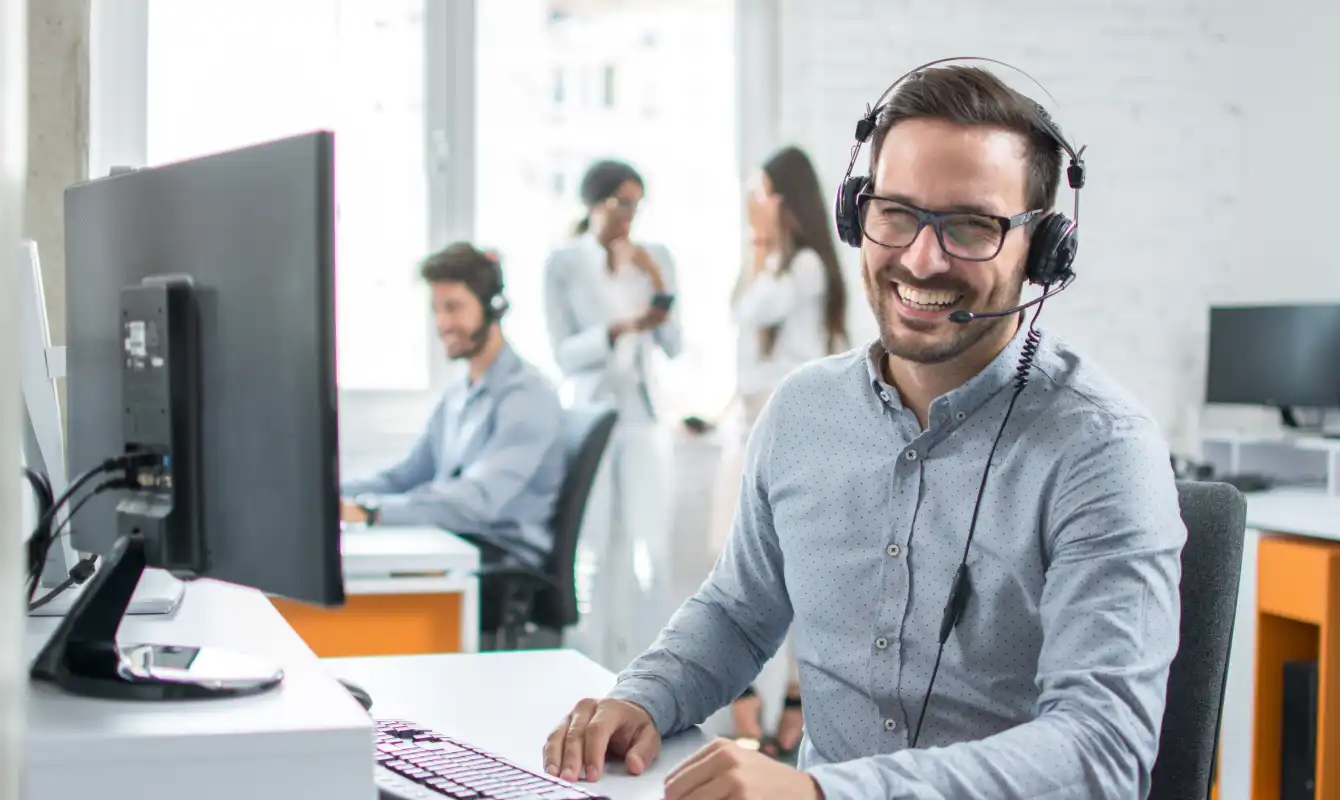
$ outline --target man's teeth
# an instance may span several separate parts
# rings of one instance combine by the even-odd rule
[[[897,291],[902,300],[913,306],[928,308],[933,308],[953,305],[961,296],[953,292],[923,290],[898,284]]]

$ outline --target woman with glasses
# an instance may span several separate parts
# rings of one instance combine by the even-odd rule
[[[738,328],[737,369],[738,430],[725,455],[715,508],[714,532],[723,537],[731,526],[738,498],[742,456],[748,433],[777,384],[798,365],[847,349],[846,292],[832,234],[830,211],[810,159],[798,148],[786,146],[763,163],[747,199],[750,252],[738,275],[731,311]],[[788,686],[776,737],[763,737],[761,725],[762,702],[752,686],[732,707],[737,741],[748,741],[774,757],[791,758],[799,745],[803,726],[797,665],[789,640],[783,650],[788,666]]]
[[[675,275],[673,258],[663,245],[636,243],[631,229],[646,188],[637,170],[622,161],[604,160],[591,166],[581,181],[580,194],[587,211],[571,238],[551,254],[544,268],[546,323],[556,362],[573,392],[575,404],[602,403],[617,409],[618,421],[605,457],[604,479],[594,487],[588,506],[578,570],[591,602],[571,637],[587,655],[615,672],[650,645],[673,609],[669,589],[671,490],[669,443],[659,418],[653,356],[656,349],[672,359],[679,354],[681,337],[678,315],[674,309]]]

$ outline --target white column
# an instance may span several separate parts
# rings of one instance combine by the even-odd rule
[[[0,0],[0,385],[0,510],[0,608],[0,800],[18,800],[21,794],[23,710],[26,687],[23,651],[24,612],[21,600],[22,575],[20,537],[14,534],[19,524],[19,381],[16,271],[26,167],[27,29],[26,0]]]

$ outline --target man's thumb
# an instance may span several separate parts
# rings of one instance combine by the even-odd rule
[[[658,754],[660,743],[653,725],[645,724],[637,732],[625,756],[625,764],[630,774],[638,775],[645,771],[655,759]]]

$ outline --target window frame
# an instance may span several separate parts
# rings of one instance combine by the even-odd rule
[[[475,154],[475,2],[424,2],[425,169],[428,189],[428,240],[422,244],[425,254],[455,239],[470,239],[474,230]],[[142,167],[147,163],[148,53],[151,22],[148,0],[95,0],[91,7],[90,134],[90,176],[103,177],[114,166]],[[363,462],[388,461],[400,457],[421,431],[442,390],[460,371],[439,355],[430,310],[423,308],[423,332],[429,339],[428,390],[339,389],[341,454]]]

